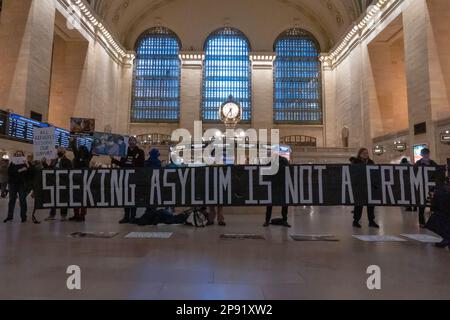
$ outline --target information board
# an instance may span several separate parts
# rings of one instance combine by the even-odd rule
[[[8,124],[8,130],[7,134],[12,138],[22,140],[28,143],[33,143],[34,128],[38,128],[49,127],[49,125],[47,124],[30,119],[14,114],[10,114]]]

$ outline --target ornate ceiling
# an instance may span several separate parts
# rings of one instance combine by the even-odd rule
[[[188,29],[197,33],[202,31],[200,37],[204,37],[207,33],[214,31],[205,29],[229,25],[241,27],[243,32],[254,33],[258,30],[266,33],[268,37],[273,37],[282,32],[281,28],[292,27],[302,27],[311,31],[318,39],[324,52],[335,44],[361,14],[371,0],[90,0],[91,6],[104,20],[111,30],[126,47],[132,49],[135,40],[145,29],[157,25],[165,25],[178,34],[184,33],[185,41],[180,37],[185,47],[200,50],[201,43],[186,33]],[[269,40],[258,39],[259,35],[255,35],[255,50],[269,50]],[[274,29],[272,34],[270,27]]]

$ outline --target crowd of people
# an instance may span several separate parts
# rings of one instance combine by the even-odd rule
[[[17,199],[19,199],[21,219],[24,224],[27,220],[27,198],[32,192],[33,175],[41,169],[86,169],[91,167],[93,155],[85,146],[78,147],[75,138],[71,138],[70,146],[74,156],[73,160],[67,159],[65,148],[57,148],[57,158],[48,162],[46,158],[41,161],[30,161],[22,151],[16,151],[10,161],[4,159],[0,164],[0,175],[1,197],[5,198],[9,195],[8,215],[4,222],[13,221]],[[438,233],[444,240],[436,246],[444,248],[450,245],[450,191],[448,183],[438,190],[433,190],[429,197],[431,209],[439,219],[439,224],[445,224],[449,227],[443,227],[428,226],[425,216],[426,206],[404,208],[406,211],[418,211],[420,228],[439,229]],[[138,147],[136,138],[130,137],[126,155],[119,160],[111,156],[111,165],[123,168],[149,168],[158,169],[165,166],[160,159],[160,152],[156,149],[152,149],[146,161],[144,151]],[[162,221],[168,223],[181,223],[187,221],[189,214],[185,213],[175,215],[172,209],[148,207],[143,217],[137,219],[137,208],[125,208],[123,217],[118,223],[123,224],[143,224],[143,221]],[[214,225],[217,220],[218,226],[226,226],[223,207],[200,208],[206,217],[206,226]],[[267,207],[264,227],[268,227],[272,224],[287,227],[291,227],[288,222],[288,207],[282,207],[282,219],[272,219],[273,207]],[[60,209],[61,221],[85,222],[87,208],[79,208],[74,210],[74,216],[68,219],[68,209]],[[374,165],[375,163],[370,157],[368,149],[362,148],[355,157],[349,158],[352,165]],[[437,166],[436,162],[430,159],[430,149],[423,149],[421,153],[422,158],[413,165],[417,166]],[[360,223],[364,207],[355,205],[353,212],[353,228],[362,228]],[[380,228],[375,219],[375,206],[367,206],[368,221],[371,228]],[[45,221],[52,221],[56,219],[56,209],[51,209],[49,216]],[[286,158],[280,157],[280,167],[290,165]],[[401,164],[408,165],[408,159],[401,160]],[[173,164],[164,167],[177,166]],[[432,224],[436,224],[435,218]]]

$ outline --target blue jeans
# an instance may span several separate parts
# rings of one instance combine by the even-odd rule
[[[9,183],[9,203],[8,218],[11,219],[14,217],[15,205],[16,205],[17,197],[19,197],[21,216],[22,220],[27,218],[27,200],[26,202],[27,194],[26,189],[24,185],[22,184],[15,184],[11,183],[10,185]]]

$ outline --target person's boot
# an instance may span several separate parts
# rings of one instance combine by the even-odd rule
[[[450,246],[450,242],[449,241],[444,239],[442,242],[438,243],[437,243],[434,245],[438,248],[442,248],[443,249],[449,246]]]
[[[369,227],[377,229],[380,229],[380,226],[374,221],[370,221],[369,226]]]
[[[119,224],[126,224],[130,223],[130,221],[129,217],[124,217],[123,219],[119,221]]]
[[[5,224],[9,222],[13,221],[13,218],[9,217],[5,219],[4,222]]]
[[[269,227],[270,226],[270,222],[268,222],[266,221],[263,226],[264,227]]]
[[[361,229],[362,228],[361,224],[357,221],[354,221],[353,223],[353,227],[356,228]]]
[[[282,226],[286,227],[287,228],[291,228],[291,225],[287,222],[289,221],[283,221]]]

